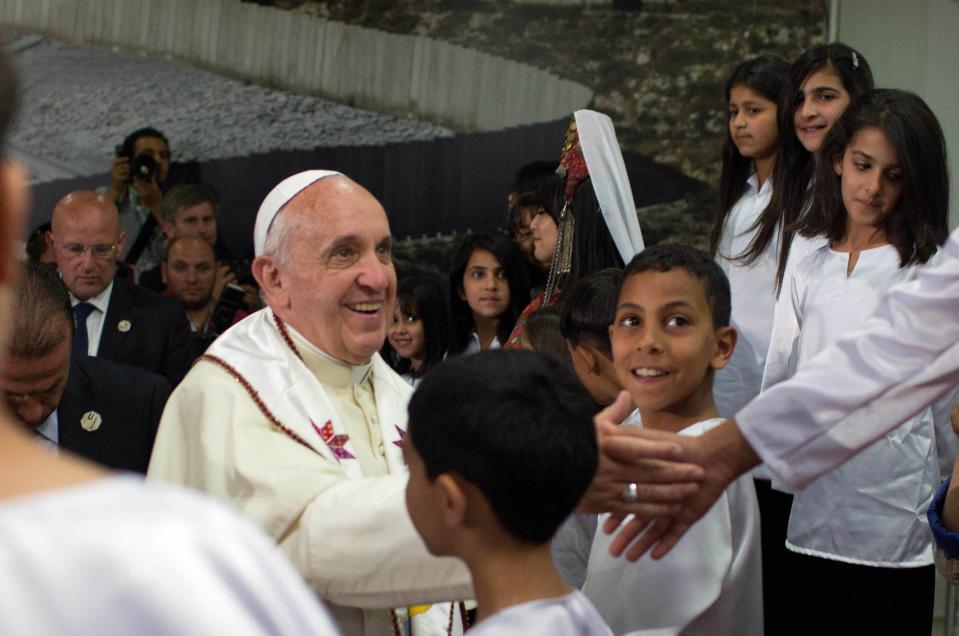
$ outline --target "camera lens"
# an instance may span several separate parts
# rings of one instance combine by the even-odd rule
[[[146,181],[151,180],[158,171],[159,165],[149,154],[141,154],[134,158],[131,164],[131,172],[135,178]]]

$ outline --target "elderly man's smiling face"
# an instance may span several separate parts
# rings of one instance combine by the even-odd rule
[[[328,177],[315,183],[293,198],[284,208],[270,232],[277,231],[277,222],[287,227],[279,258],[274,257],[281,290],[280,294],[268,292],[271,308],[312,343],[331,356],[350,363],[364,363],[383,346],[395,300],[396,276],[392,261],[392,240],[386,214],[379,202],[367,191],[345,177]]]

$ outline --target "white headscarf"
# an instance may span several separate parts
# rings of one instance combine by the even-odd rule
[[[624,264],[628,264],[633,257],[645,248],[628,176],[612,122],[607,115],[595,111],[583,109],[574,113],[580,144],[597,200],[607,226]]]

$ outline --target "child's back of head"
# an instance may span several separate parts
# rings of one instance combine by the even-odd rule
[[[596,436],[591,417],[593,404],[572,373],[559,362],[533,351],[489,351],[472,356],[451,358],[426,377],[411,400],[405,450],[411,473],[407,496],[411,517],[431,552],[448,555],[456,552],[455,528],[441,527],[436,519],[444,513],[436,489],[438,480],[454,480],[463,492],[477,491],[485,502],[468,502],[470,522],[479,533],[494,537],[506,535],[516,543],[537,546],[548,542],[564,519],[571,513],[594,476],[598,460]],[[492,512],[484,520],[484,508]]]
[[[560,330],[560,311],[558,307],[554,306],[537,309],[527,316],[520,342],[520,348],[531,350],[548,355],[567,366],[571,365],[570,354]]]

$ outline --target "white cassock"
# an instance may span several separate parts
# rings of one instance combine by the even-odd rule
[[[0,502],[0,633],[38,636],[105,635],[198,636],[212,634],[309,634],[331,636],[339,633],[313,593],[265,535],[216,502],[180,488],[158,484],[145,484],[141,478],[124,476],[107,478]]]
[[[820,477],[794,495],[787,533],[787,548],[803,554],[857,564],[884,567],[917,567],[932,564],[929,529],[925,513],[933,492],[955,457],[956,445],[948,416],[957,396],[953,390],[935,404],[903,422],[840,467]],[[901,267],[897,249],[892,244],[862,251],[853,271],[847,275],[848,253],[841,253],[824,246],[808,255],[797,267],[783,294],[791,300],[788,311],[777,312],[763,388],[784,380],[830,344],[862,327],[876,310],[883,292],[896,284],[913,279],[918,267]]]
[[[956,230],[933,260],[917,272],[915,279],[895,285],[883,297],[876,312],[861,329],[842,338],[809,361],[796,375],[764,392],[736,415],[736,420],[747,441],[776,476],[796,490],[804,487],[817,477],[839,465],[959,385],[959,234]]]
[[[406,427],[406,406],[412,389],[375,354],[369,365],[352,366],[333,360],[288,327],[286,340],[272,311],[267,308],[244,319],[216,341],[172,394],[161,419],[148,477],[187,485],[227,501],[271,534],[307,581],[327,603],[345,634],[379,635],[392,633],[388,608],[468,598],[473,594],[468,572],[458,559],[431,557],[408,517],[403,496],[407,478],[400,445]],[[449,606],[434,605],[437,630],[424,629],[418,633],[446,633]]]
[[[754,485],[749,475],[739,478],[728,487],[706,515],[694,524],[664,558],[655,561],[647,554],[634,563],[609,555],[609,548],[614,536],[598,530],[593,542],[583,591],[615,634],[678,634],[712,636],[742,636],[761,635],[763,631],[762,593],[759,515]],[[681,435],[699,436],[725,420],[713,419],[692,425],[681,431]],[[609,515],[601,515],[598,524],[600,528]]]

